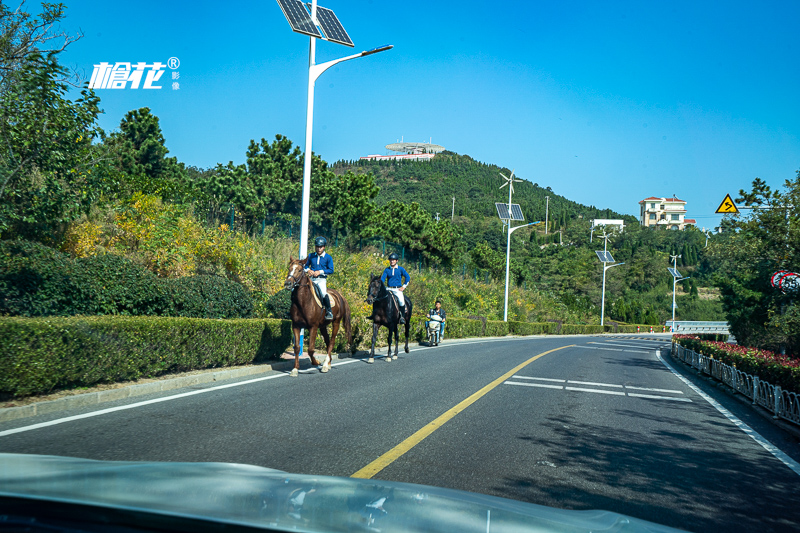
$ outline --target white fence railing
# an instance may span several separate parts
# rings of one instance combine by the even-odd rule
[[[753,401],[754,405],[759,405],[772,412],[775,418],[781,418],[796,424],[800,425],[800,395],[793,392],[783,391],[780,386],[776,386],[721,362],[716,359],[694,352],[673,342],[671,352],[673,357],[722,382]]]
[[[672,328],[671,331],[682,334],[698,333],[730,335],[729,326],[727,322],[721,321],[670,321],[666,321],[666,326]]]

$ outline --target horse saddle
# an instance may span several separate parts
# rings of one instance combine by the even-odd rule
[[[314,289],[313,292],[314,299],[317,305],[321,308],[324,308],[321,302],[323,297],[322,298],[321,292],[317,285],[312,283]],[[330,304],[332,309],[336,306],[336,298],[329,297]]]

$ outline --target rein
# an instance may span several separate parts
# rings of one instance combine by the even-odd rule
[[[390,294],[390,292],[384,288],[384,295],[382,296],[374,296],[373,299],[375,301],[379,301],[388,298]],[[381,284],[382,289],[383,288],[383,284]],[[381,291],[379,289],[379,295]]]
[[[305,271],[301,267],[300,271],[300,275],[297,279],[293,276],[286,276],[292,279],[293,285],[291,290],[293,291],[299,286],[308,286],[310,283],[309,277],[305,275]],[[305,284],[303,284],[303,279],[307,280]]]

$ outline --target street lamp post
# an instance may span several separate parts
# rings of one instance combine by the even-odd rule
[[[604,245],[604,249],[602,252],[598,251],[596,253],[603,264],[603,280],[602,285],[601,308],[601,326],[604,326],[605,293],[606,277],[606,271],[611,268],[623,265],[626,263],[614,263],[613,257],[610,252],[607,251],[607,242],[610,235],[604,231],[602,237],[605,241]],[[613,263],[615,264],[607,264],[609,263]]]
[[[541,223],[541,221],[534,222],[514,227],[511,227],[509,219],[508,227],[506,269],[505,287],[504,310],[504,321],[507,321],[508,300],[509,288],[510,260],[510,237],[512,232],[518,229]]]
[[[677,258],[681,258],[683,256],[679,254],[677,255],[669,255],[673,262],[673,268],[668,269],[673,277],[673,287],[672,310],[672,326],[671,328],[674,332],[675,322],[676,298],[676,285],[678,281],[682,281],[686,279],[690,279],[690,276],[685,277],[681,277],[677,269],[676,262],[677,264]]]
[[[310,14],[302,0],[278,0],[279,5],[294,32],[308,35],[310,40],[309,49],[309,71],[307,97],[306,135],[305,146],[299,256],[302,260],[308,256],[308,242],[310,206],[311,170],[313,156],[312,147],[314,90],[316,79],[329,68],[339,63],[391,49],[394,45],[387,45],[319,64],[315,64],[316,39],[320,38],[340,44],[353,47],[353,43],[332,10],[317,5],[317,0],[313,0],[309,6]],[[300,350],[302,354],[304,330],[300,329]],[[318,12],[322,15],[318,19]]]
[[[391,49],[394,45],[388,45],[338,59],[315,65],[315,37],[310,37],[309,68],[307,112],[304,166],[300,241],[299,256],[304,259],[307,255],[308,238],[309,228],[311,176],[312,154],[313,110],[315,81],[327,69],[339,63],[349,60],[362,57]],[[312,8],[312,18],[316,9],[316,0],[313,1]]]

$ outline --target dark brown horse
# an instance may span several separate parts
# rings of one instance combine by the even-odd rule
[[[308,353],[312,365],[319,366],[318,360],[314,357],[316,336],[319,328],[327,348],[327,353],[325,361],[322,365],[321,371],[326,373],[330,369],[332,352],[341,321],[344,320],[348,346],[352,349],[351,314],[349,304],[338,291],[327,289],[332,304],[333,320],[324,320],[325,311],[314,299],[312,282],[303,269],[304,260],[296,260],[290,257],[285,285],[285,289],[292,290],[290,314],[294,337],[294,344],[295,366],[291,372],[291,376],[297,376],[299,367],[300,337],[300,331],[303,327],[309,330],[309,343]],[[332,322],[332,336],[328,336],[328,326]]]
[[[373,332],[369,363],[374,362],[375,344],[380,326],[386,326],[389,331],[388,339],[389,351],[385,361],[389,362],[398,357],[399,339],[398,325],[400,316],[398,307],[393,297],[381,280],[380,276],[371,275],[367,296],[367,303],[373,305],[373,311],[371,319],[373,320]],[[412,302],[408,297],[404,297],[406,314],[405,319],[405,353],[409,352],[408,344],[412,309]],[[395,346],[394,357],[391,352],[393,334],[395,339]]]

